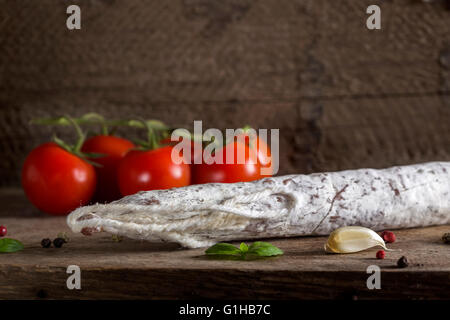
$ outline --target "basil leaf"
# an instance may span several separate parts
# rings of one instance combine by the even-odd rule
[[[0,239],[0,252],[14,252],[22,250],[24,247],[24,246],[20,241],[13,239],[7,238],[3,238],[5,239]]]
[[[241,254],[241,250],[230,244],[224,243],[217,243],[205,251],[206,254],[219,255],[236,255]]]
[[[242,254],[244,254],[248,251],[248,247],[245,243],[241,243],[240,246],[240,250]]]
[[[250,255],[267,256],[271,256],[282,255],[284,252],[282,250],[271,244],[266,242],[254,242],[248,249],[248,254]]]

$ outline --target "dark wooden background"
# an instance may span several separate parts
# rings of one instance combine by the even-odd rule
[[[135,116],[161,119],[171,124],[190,126],[194,120],[203,120],[205,127],[233,128],[248,124],[258,128],[280,128],[280,173],[346,169],[366,166],[377,167],[433,160],[450,160],[450,12],[445,1],[373,0],[226,0],[218,1],[196,0],[108,0],[58,1],[0,0],[0,186],[19,185],[20,169],[26,154],[36,145],[50,138],[51,129],[28,125],[29,120],[35,117],[69,114],[76,116],[93,110],[113,118]],[[66,6],[79,3],[82,11],[82,30],[70,32],[66,27]],[[366,7],[376,3],[382,8],[382,29],[371,31],[366,28]],[[67,130],[57,129],[62,136],[67,136]]]

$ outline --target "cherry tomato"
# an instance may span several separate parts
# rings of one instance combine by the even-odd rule
[[[256,153],[251,154],[249,146],[243,143],[236,141],[228,144],[209,157],[210,159],[204,159],[204,163],[194,166],[193,183],[197,184],[217,182],[226,183],[250,181],[256,180],[262,178],[261,171],[261,165],[257,159]],[[233,163],[226,163],[227,153],[231,152],[234,148],[234,159]],[[238,154],[245,154],[244,163],[238,163]],[[218,159],[222,159],[223,164],[216,163],[208,164],[208,162],[212,161],[212,158]]]
[[[54,143],[46,143],[31,151],[25,161],[22,171],[22,185],[29,200],[39,209],[50,214],[57,215],[64,215],[83,205],[87,204],[94,194],[96,183],[96,175],[93,166],[85,161],[60,147]]]
[[[171,154],[173,149],[172,145],[148,151],[132,150],[124,157],[120,163],[118,170],[118,180],[120,191],[123,196],[129,195],[141,191],[160,189],[165,189],[190,185],[190,165],[183,163],[177,164],[172,161]]]
[[[98,181],[94,199],[99,202],[110,202],[122,198],[117,180],[117,172],[120,161],[126,154],[131,149],[135,147],[133,143],[126,139],[114,136],[106,135],[97,135],[86,140],[83,145],[82,152],[104,154],[104,157],[90,159],[100,165],[100,167],[95,167]]]
[[[203,148],[201,143],[187,139],[182,139],[184,138],[179,137],[179,140],[174,141],[173,142],[169,136],[168,138],[161,140],[160,143],[164,145],[169,145],[174,146],[178,145],[181,150],[190,150],[190,158],[186,156],[186,163],[194,164],[195,163],[201,163],[203,154]],[[184,156],[182,152],[179,153]]]
[[[244,135],[244,140],[246,145],[251,149],[256,150],[258,162],[261,166],[263,168],[270,168],[271,166],[271,151],[265,140],[257,136],[253,139],[251,139],[249,135]],[[269,175],[264,175],[260,177],[266,177]],[[236,139],[239,141],[239,138]]]

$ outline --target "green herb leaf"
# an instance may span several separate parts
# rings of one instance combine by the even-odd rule
[[[265,256],[271,256],[282,255],[283,251],[275,246],[269,243],[265,242],[254,242],[248,249],[248,254],[252,255]]]
[[[205,251],[206,254],[215,255],[237,255],[241,254],[241,250],[234,246],[230,244],[224,243],[217,243]]]
[[[205,253],[209,255],[224,255],[235,256],[239,255],[243,259],[259,257],[267,257],[281,255],[283,254],[283,251],[271,244],[266,242],[254,242],[250,247],[243,243],[240,244],[239,248],[227,243],[219,243],[207,249]]]
[[[3,238],[5,239],[0,239],[0,252],[14,252],[22,250],[24,247],[24,246],[20,241],[13,239],[7,238]]]

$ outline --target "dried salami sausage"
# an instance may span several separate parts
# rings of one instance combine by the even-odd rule
[[[102,231],[137,239],[173,241],[190,248],[207,246],[220,241],[310,235],[325,235],[340,227],[352,225],[363,226],[375,230],[416,227],[450,223],[450,162],[433,162],[422,164],[394,167],[380,170],[364,169],[335,172],[273,177],[247,183],[213,184],[196,185],[180,188],[142,192],[126,197],[107,205],[98,204],[77,209],[67,217],[67,222],[72,231],[87,234]]]

